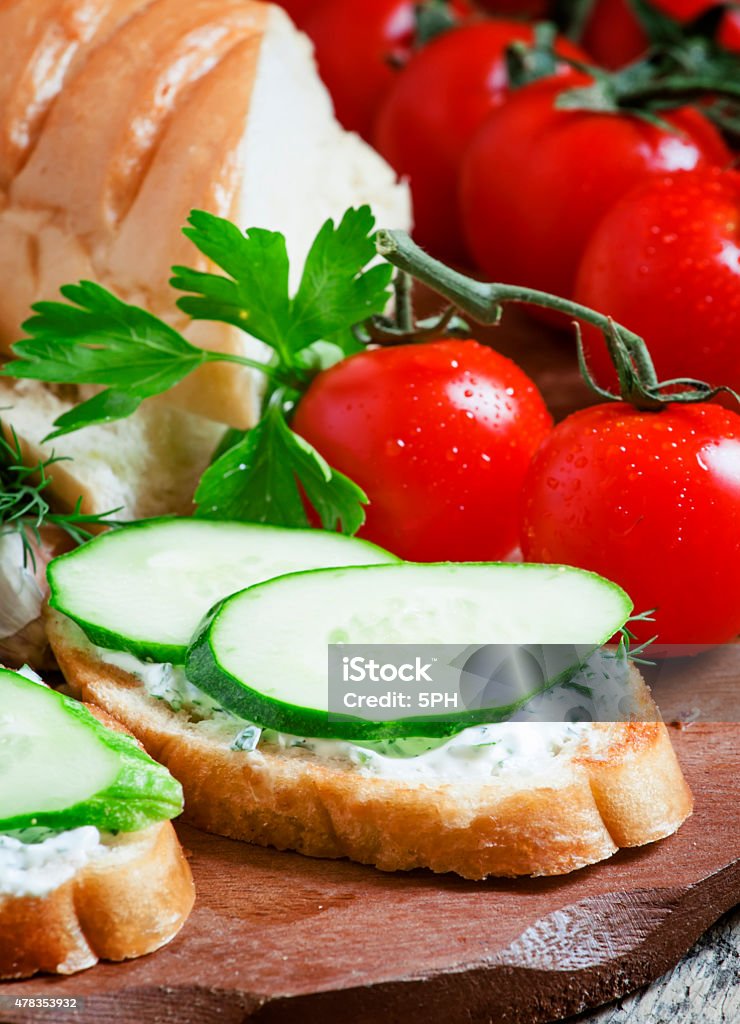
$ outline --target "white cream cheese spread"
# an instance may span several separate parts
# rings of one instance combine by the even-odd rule
[[[511,720],[504,723],[475,725],[445,739],[411,738],[358,743],[295,736],[260,727],[231,714],[187,679],[182,667],[164,663],[147,663],[128,653],[93,646],[71,621],[75,644],[87,646],[100,660],[118,667],[140,680],[148,695],[164,701],[174,711],[186,711],[195,718],[214,725],[232,749],[247,753],[272,747],[306,752],[323,761],[341,762],[365,774],[407,781],[484,780],[512,770],[519,775],[547,770],[548,761],[565,751],[575,754],[585,741],[594,753],[604,732],[593,726],[593,721],[619,720],[619,711],[611,705],[628,693],[628,667],[625,659],[610,659],[608,673],[611,684],[601,699],[598,686],[591,687],[595,673],[605,672],[603,655],[595,666],[589,666],[569,684],[558,686],[535,698]],[[569,715],[584,717],[586,721],[567,721]]]
[[[90,825],[58,833],[48,829],[24,829],[0,835],[0,897],[44,897],[69,880],[93,858],[100,855],[104,849],[98,829]]]

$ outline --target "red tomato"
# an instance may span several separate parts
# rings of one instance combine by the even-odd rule
[[[653,6],[657,9],[681,22],[692,21],[713,7],[717,6],[718,0],[651,0]]]
[[[520,491],[529,460],[552,428],[552,420],[534,383],[510,360],[474,341],[442,341],[367,351],[344,360],[315,379],[300,402],[293,421],[293,428],[319,450],[331,465],[356,481],[370,497],[366,524],[359,533],[406,559],[421,561],[454,560],[493,560],[507,557],[517,545]]]
[[[320,5],[321,0],[276,0],[279,6],[285,9],[295,23],[302,29],[309,15]]]
[[[414,206],[415,238],[436,254],[453,262],[464,262],[465,250],[457,204],[457,183],[464,149],[489,112],[504,102],[508,94],[505,54],[508,46],[517,41],[531,43],[534,37],[532,26],[519,22],[491,20],[463,26],[436,39],[416,55],[396,80],[380,109],[375,132],[376,146],[398,172],[410,178]],[[583,60],[583,53],[566,40],[559,40],[558,53]],[[571,70],[563,64],[562,73],[569,74]]]
[[[634,60],[644,53],[648,46],[648,38],[630,5],[630,0],[597,0],[586,24],[582,39],[582,45],[599,64],[609,69],[618,69]]]
[[[723,164],[731,158],[716,129],[697,110],[686,108],[664,116],[681,130],[674,133],[632,116],[556,110],[553,103],[562,85],[547,80],[528,86],[512,96],[506,104],[490,115],[467,151],[461,179],[461,208],[469,249],[483,272],[493,280],[524,285],[568,297],[573,295],[577,270],[586,245],[601,217],[629,190],[647,177],[713,163]]]
[[[734,7],[727,10],[723,15],[718,34],[718,42],[726,49],[732,52],[740,53],[740,8]]]
[[[370,135],[379,102],[391,84],[395,73],[390,61],[395,57],[407,59],[413,46],[415,20],[413,2],[402,0],[326,0],[306,20],[306,30],[315,44],[317,62],[321,76],[332,96],[338,118],[346,128],[356,131],[365,137]]]
[[[411,57],[414,45],[416,20],[413,0],[323,0],[304,21],[304,26],[314,43],[319,71],[332,96],[338,117],[344,126],[369,138],[380,102],[399,71],[392,64],[393,59],[405,63]],[[452,0],[451,10],[460,15],[470,14],[468,0]]]
[[[740,629],[740,415],[715,405],[668,406],[659,412],[640,412],[621,402],[582,410],[559,424],[533,460],[525,483],[522,543],[526,560],[568,564],[595,571],[617,582],[630,594],[639,612],[657,608],[654,623],[635,623],[634,633],[643,641],[658,633],[662,645],[703,645],[730,642]]]
[[[660,378],[692,377],[716,385],[728,385],[740,391],[740,249],[737,238],[740,227],[740,172],[713,169],[681,174],[644,184],[624,197],[601,221],[585,250],[576,285],[576,300],[613,317],[645,339]],[[601,333],[587,326],[583,332],[590,368],[601,385],[612,388],[617,380]]]

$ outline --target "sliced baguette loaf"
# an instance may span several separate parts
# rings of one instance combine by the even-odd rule
[[[180,931],[193,906],[195,895],[191,873],[171,822],[164,821],[137,832],[103,837],[104,850],[55,888],[43,895],[12,895],[0,889],[0,979],[26,978],[39,972],[71,974],[95,965],[100,959],[119,961],[147,954],[166,944]],[[127,731],[100,708],[89,708],[108,728]]]
[[[554,754],[528,774],[504,771],[489,780],[412,781],[368,775],[355,765],[316,757],[307,749],[265,745],[250,753],[230,749],[235,730],[212,719],[201,720],[149,696],[137,677],[102,661],[77,628],[57,612],[49,611],[48,632],[57,660],[73,693],[106,709],[128,725],[152,756],[167,766],[185,789],[185,819],[203,829],[242,840],[322,857],[346,857],[390,871],[423,867],[470,877],[562,874],[609,857],[621,847],[637,846],[670,836],[692,811],[692,799],[664,726],[639,674],[633,669],[632,686],[644,722],[594,725],[591,741]],[[521,728],[538,729],[535,723],[519,723]]]
[[[257,226],[285,233],[295,284],[314,236],[327,217],[341,217],[347,207],[370,203],[384,227],[410,226],[410,196],[388,165],[357,136],[344,131],[334,117],[331,100],[317,73],[310,44],[278,6],[248,0],[17,0],[0,5],[0,33],[9,57],[0,67],[0,271],[13,284],[0,295],[0,352],[17,340],[31,303],[56,297],[60,285],[84,278],[100,282],[123,298],[166,318],[204,348],[259,356],[263,348],[235,327],[220,323],[192,324],[176,309],[169,281],[174,263],[210,269],[181,231],[193,208],[230,218],[242,228]],[[255,374],[234,364],[204,366],[166,397],[188,410],[240,428],[251,427],[258,407]]]

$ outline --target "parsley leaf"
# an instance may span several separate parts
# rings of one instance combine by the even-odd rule
[[[114,389],[106,389],[72,408],[58,417],[54,424],[55,428],[44,440],[48,442],[64,435],[94,424],[107,423],[128,417],[137,410],[144,397],[133,391],[125,391]]]
[[[365,269],[375,256],[374,218],[368,205],[347,211],[338,226],[329,219],[320,230],[307,257],[299,290],[291,300],[289,289],[289,263],[283,235],[254,228],[243,234],[231,223],[201,211],[195,211],[185,232],[203,254],[227,273],[229,277],[176,267],[172,285],[180,290],[194,293],[178,300],[178,306],[195,319],[220,320],[233,324],[274,348],[284,367],[294,367],[296,354],[318,340],[339,342],[345,350],[354,344],[349,328],[386,308],[393,268],[386,264]]]
[[[93,424],[106,423],[131,416],[145,399],[169,390],[197,368],[209,362],[230,361],[255,368],[269,375],[270,368],[245,357],[203,350],[189,343],[178,331],[145,310],[122,301],[106,289],[92,282],[83,281],[79,284],[64,286],[60,292],[67,302],[41,302],[32,307],[35,315],[22,325],[29,336],[13,345],[15,359],[0,369],[0,376],[27,378],[66,384],[109,385],[108,389],[77,405],[54,421],[56,429],[44,440],[50,440]]]
[[[283,363],[290,364],[290,351],[283,342],[290,329],[291,315],[288,285],[289,265],[285,239],[282,234],[253,227],[244,234],[230,222],[204,211],[193,211],[184,232],[200,251],[230,276],[197,271],[181,266],[174,267],[171,283],[176,289],[196,293],[179,299],[177,305],[193,319],[221,321],[238,327],[274,348]]]
[[[232,223],[203,211],[192,211],[185,234],[221,273],[174,267],[172,285],[186,293],[177,305],[194,319],[227,322],[269,345],[274,355],[263,363],[234,353],[203,350],[189,343],[176,329],[141,308],[128,304],[97,284],[86,281],[60,289],[64,301],[38,303],[24,328],[28,336],[13,346],[15,358],[0,371],[0,375],[59,383],[97,386],[103,389],[57,418],[48,440],[96,423],[106,423],[132,415],[143,401],[168,390],[205,363],[224,361],[257,369],[269,379],[262,421],[245,434],[232,432],[202,479],[196,495],[197,515],[208,518],[248,520],[294,526],[309,525],[305,501],[315,508],[324,527],[353,534],[364,521],[362,490],[332,467],[288,425],[290,410],[315,375],[360,347],[353,331],[357,324],[386,309],[393,269],[389,263],[371,266],[376,256],[374,216],[368,206],[348,210],[337,225],[329,219],[320,230],[308,254],[299,288],[291,297],[289,260],[284,235],[255,227],[244,233]]]
[[[292,350],[297,352],[318,339],[335,340],[344,331],[384,310],[388,304],[393,267],[388,264],[377,265],[358,273],[358,268],[363,268],[375,258],[374,218],[368,205],[357,209],[348,209],[337,228],[330,219],[323,225],[309,252],[299,288],[292,305],[292,325],[289,340]]]
[[[339,356],[359,349],[350,328],[386,306],[393,269],[389,264],[365,269],[375,256],[374,219],[369,207],[348,210],[337,228],[330,219],[324,224],[309,253],[300,287],[294,299],[289,294],[289,263],[284,235],[255,227],[243,234],[234,224],[203,211],[193,211],[185,235],[229,277],[176,266],[173,285],[195,293],[181,298],[178,305],[193,318],[229,322],[271,346],[276,356],[265,364],[238,354],[204,350],[188,342],[179,332],[146,310],[124,302],[102,286],[86,281],[60,289],[64,302],[41,302],[32,307],[35,314],[23,326],[28,336],[12,346],[16,358],[0,370],[0,376],[34,379],[56,383],[102,386],[106,389],[58,418],[48,440],[93,424],[106,423],[131,415],[145,399],[169,390],[204,363],[226,361],[258,370],[279,384],[305,386],[321,368],[320,347],[333,347]]]
[[[362,490],[344,475],[332,469],[311,445],[291,430],[283,413],[283,394],[275,391],[259,424],[247,432],[205,471],[195,496],[197,518],[246,521],[293,527],[310,526],[301,490],[318,513],[323,527],[332,531],[338,527],[345,533],[353,535],[365,520],[362,505],[368,500]]]
[[[12,346],[16,359],[0,371],[5,376],[29,378],[60,383],[108,385],[120,390],[133,389],[142,399],[169,389],[209,358],[209,354],[186,341],[176,330],[143,309],[123,302],[104,288],[92,282],[64,286],[60,292],[68,302],[41,302],[32,307],[36,315],[25,322],[23,328],[29,336]]]

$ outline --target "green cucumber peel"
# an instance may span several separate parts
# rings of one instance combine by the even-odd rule
[[[151,759],[130,736],[107,729],[82,703],[9,670],[0,671],[0,833],[37,826],[63,830],[89,825],[108,832],[134,832],[181,814],[183,804],[182,788],[166,769]],[[24,795],[24,785],[37,794]]]
[[[545,686],[512,703],[481,709],[473,709],[435,721],[429,715],[386,720],[379,722],[348,715],[342,717],[334,711],[329,719],[327,712],[306,707],[298,707],[283,701],[265,699],[262,694],[250,688],[237,677],[222,668],[204,634],[200,634],[188,652],[186,667],[188,678],[233,714],[247,721],[260,724],[256,727],[299,737],[362,742],[420,737],[434,739],[448,738],[474,725],[495,724],[507,721],[519,710],[539,694],[559,684],[566,683],[581,671],[582,663],[578,663],[548,681]],[[210,615],[204,626],[211,621]]]
[[[51,562],[46,570],[50,589],[49,605],[75,622],[95,646],[128,653],[147,662],[182,664],[197,625],[213,605],[235,591],[289,571],[336,565],[398,562],[394,556],[370,542],[325,531],[173,517],[164,517],[139,521],[102,535]]]
[[[302,737],[365,741],[420,736],[432,738],[452,735],[476,724],[492,724],[506,720],[536,695],[575,676],[586,657],[604,645],[625,624],[633,606],[623,589],[595,574],[570,567],[492,563],[420,565],[405,563],[396,565],[320,570],[296,573],[249,588],[221,601],[205,618],[189,650],[184,668],[190,681],[236,715],[259,726]],[[603,597],[604,609],[596,629],[555,639],[556,634],[537,636],[537,629],[515,643],[572,643],[584,648],[582,659],[548,680],[545,686],[512,703],[439,715],[379,721],[327,711],[326,648],[342,617],[357,622],[365,599],[375,622],[383,621],[383,600],[394,610],[386,619],[405,614],[384,592],[385,581],[408,576],[414,605],[424,601],[436,574],[448,575],[467,574],[471,581],[488,570],[509,584],[528,571],[535,590],[564,574],[584,588],[584,599]],[[485,636],[471,634],[454,638],[390,634],[368,641],[361,628],[342,639],[346,643],[438,643],[475,644],[492,642]],[[303,636],[304,620],[297,623],[291,643],[287,644],[280,627],[291,606],[306,609],[304,616],[311,624]],[[300,651],[311,647],[302,675]],[[582,610],[585,619],[590,614],[587,603]],[[524,593],[521,606],[526,608],[528,596]],[[265,619],[260,603],[269,609]],[[559,614],[554,601],[552,615]],[[271,629],[269,617],[275,612]]]

